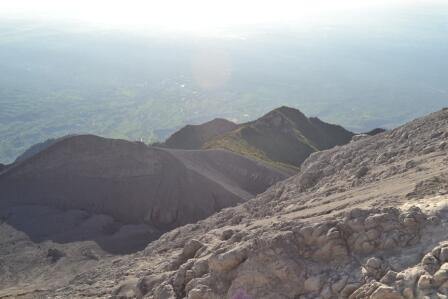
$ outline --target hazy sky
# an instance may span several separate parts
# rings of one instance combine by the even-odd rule
[[[401,4],[411,4],[417,2],[443,2],[439,0],[299,0],[143,0],[20,0],[0,0],[0,17],[19,18],[33,18],[78,21],[105,26],[130,27],[144,27],[204,32],[222,27],[238,25],[267,24],[304,24],[321,20],[346,12],[361,10],[367,10]]]

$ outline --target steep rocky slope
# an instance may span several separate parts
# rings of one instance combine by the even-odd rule
[[[0,163],[0,172],[1,172],[6,169],[7,166],[3,164]]]
[[[287,177],[286,173],[280,172],[260,163],[226,151],[201,151],[186,153],[150,147],[143,144],[84,135],[64,138],[33,156],[17,163],[0,176],[0,191],[3,200],[15,204],[29,204],[46,205],[63,209],[83,209],[89,212],[105,214],[125,223],[145,223],[163,230],[199,220],[223,208],[240,203],[263,191],[272,184]],[[194,163],[187,163],[188,157],[194,157]]]
[[[238,125],[223,119],[218,119],[199,125],[190,125],[183,128],[168,138],[162,146],[175,149],[225,149],[248,157],[267,162],[271,165],[283,171],[296,171],[298,166],[313,152],[348,143],[354,134],[339,126],[326,123],[316,118],[308,118],[297,109],[286,107],[280,107],[251,122]]]
[[[275,185],[259,196],[239,206],[226,209],[204,220],[175,229],[148,245],[145,251],[117,259],[105,259],[98,261],[95,270],[89,269],[58,289],[29,292],[22,298],[31,298],[38,295],[67,298],[112,298],[195,299],[253,299],[362,298],[381,299],[424,298],[447,298],[448,230],[448,108],[390,131],[373,136],[368,136],[343,146],[312,154],[301,167],[299,174]]]
[[[268,113],[255,121],[243,124],[236,129],[212,139],[203,146],[206,148],[223,148],[244,155],[270,162],[274,165],[293,168],[298,167],[313,152],[330,148],[336,145],[340,145],[348,143],[354,134],[339,126],[326,123],[316,118],[308,118],[298,110],[287,107],[281,107]]]
[[[238,125],[234,123],[224,119],[217,118],[211,121],[198,125],[188,125],[176,132],[168,138],[165,142],[165,146],[172,148],[183,149],[201,149],[204,144],[209,141],[215,137],[236,129]]]
[[[42,292],[69,284],[85,271],[92,271],[103,261],[112,261],[119,254],[128,254],[142,249],[169,228],[204,218],[222,208],[242,202],[265,190],[269,186],[289,175],[247,158],[222,150],[202,150],[192,151],[161,149],[142,144],[87,135],[60,139],[19,160],[0,176],[0,298],[11,297],[39,298]]]

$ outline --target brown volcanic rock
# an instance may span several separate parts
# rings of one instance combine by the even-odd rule
[[[164,145],[170,148],[183,149],[201,149],[204,144],[209,141],[213,138],[233,130],[239,126],[231,121],[219,118],[213,120],[199,125],[188,125],[176,132],[172,135],[165,141]]]
[[[185,153],[150,147],[140,143],[102,138],[90,135],[66,137],[28,159],[17,163],[0,176],[0,190],[3,199],[13,203],[46,205],[66,209],[83,209],[89,212],[106,214],[126,223],[145,223],[163,229],[170,228],[202,219],[225,207],[236,205],[264,190],[272,184],[288,176],[252,160],[223,151]]]

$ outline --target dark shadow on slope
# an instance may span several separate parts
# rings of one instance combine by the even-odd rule
[[[81,210],[63,210],[46,206],[29,205],[11,206],[7,206],[3,205],[0,210],[0,225],[9,225],[15,229],[24,233],[35,243],[41,243],[47,241],[63,244],[67,243],[87,241],[94,241],[102,249],[108,253],[113,254],[127,254],[136,252],[145,248],[147,244],[156,239],[162,234],[162,232],[143,224],[138,225],[124,224],[116,221],[111,217],[106,215],[90,214]]]
[[[149,147],[144,144],[89,135],[81,135],[62,139],[30,157],[15,163],[0,175],[0,217],[14,228],[27,234],[32,241],[39,242],[50,240],[60,243],[93,240],[106,251],[114,253],[125,253],[142,249],[164,231],[203,219],[224,208],[237,205],[263,191],[292,174],[282,172],[260,162],[226,151],[219,150],[181,151]]]

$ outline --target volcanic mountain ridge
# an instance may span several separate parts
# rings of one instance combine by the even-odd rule
[[[283,106],[268,113],[254,121],[238,125],[228,122],[221,126],[222,120],[217,120],[197,126],[188,126],[177,132],[165,142],[166,146],[173,148],[216,149],[224,149],[252,158],[264,161],[280,169],[297,170],[300,165],[311,153],[348,143],[354,134],[337,125],[326,123],[315,117],[308,118],[303,113],[296,109]],[[219,132],[216,128],[220,128]],[[205,131],[207,134],[201,133]]]
[[[349,144],[312,154],[302,165],[298,174],[275,185],[262,194],[238,206],[226,209],[202,221],[175,229],[148,245],[144,252],[126,257],[112,264],[104,259],[94,271],[87,271],[78,280],[63,289],[46,293],[51,295],[107,298],[112,293],[112,298],[195,299],[224,299],[247,298],[255,299],[364,298],[377,299],[444,298],[448,295],[448,205],[448,108],[389,131],[373,136],[366,136]],[[88,279],[95,277],[93,284],[87,284]]]

